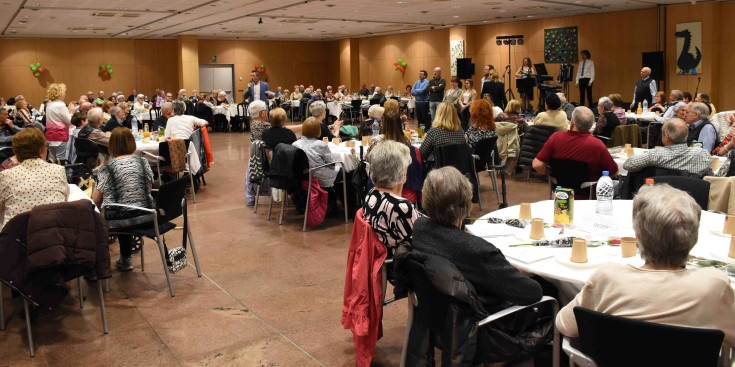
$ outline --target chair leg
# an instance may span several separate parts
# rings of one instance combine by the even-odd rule
[[[105,282],[104,289],[105,293],[109,293],[110,291],[109,283],[109,279],[105,279],[104,284]]]
[[[143,241],[141,241],[141,248],[139,254],[140,252],[141,264],[141,271],[143,272],[145,271],[144,264],[144,248]],[[142,237],[141,238],[142,240]]]
[[[190,180],[190,186],[191,186],[194,203],[197,203],[196,196],[195,188],[193,178],[193,174],[190,169],[187,161],[187,169],[189,174]]]
[[[254,213],[257,213],[258,203],[260,186],[261,185],[257,184],[255,186],[255,198],[254,209]]]
[[[83,290],[82,277],[78,277],[77,279],[79,295],[79,308],[82,309],[83,309],[84,306],[83,301]]]
[[[345,223],[347,224],[349,223],[348,214],[348,210],[346,182],[346,176],[344,166],[342,170],[343,176],[343,204],[345,216]]]
[[[187,226],[186,230],[188,234],[188,240],[191,247],[192,252],[194,259],[195,265],[197,272],[197,276],[202,278],[202,274],[196,250],[191,232],[191,231],[188,225]]]
[[[286,199],[285,198],[285,194],[283,198],[282,197],[280,213],[279,224],[280,225],[282,224],[284,211],[285,207],[285,203]]]
[[[28,341],[29,342],[30,356],[33,357],[35,356],[35,349],[34,349],[32,333],[31,324],[30,318],[29,305],[28,301],[24,298],[23,300],[24,304],[24,309],[26,322]]]
[[[497,185],[497,174],[495,169],[494,168],[491,172],[491,180],[493,185],[493,189],[495,190],[497,198],[499,204],[501,203],[500,192],[500,190],[498,186]]]
[[[407,302],[408,306],[408,312],[407,323],[401,357],[400,363],[400,367],[405,367],[406,365],[407,351],[410,333],[414,317],[414,305],[412,299],[413,295],[409,293]]]
[[[100,309],[103,327],[104,334],[108,334],[108,329],[107,322],[105,305],[104,298],[104,294],[102,284],[102,282],[98,280],[97,283],[98,290],[98,294],[100,299]]]
[[[308,215],[309,204],[310,200],[311,182],[311,178],[309,178],[309,182],[308,186],[306,203],[304,216],[305,215],[302,232],[303,231],[304,233],[306,230]]]
[[[269,203],[267,220],[270,221],[271,217],[271,213],[273,204],[273,194],[271,191],[271,193],[269,196]],[[280,191],[279,194],[280,196]]]
[[[4,305],[3,306],[4,301],[3,290],[3,286],[1,282],[0,285],[0,330],[5,330],[6,326],[5,326]]]
[[[166,279],[170,292],[171,297],[175,297],[175,294],[171,283],[167,265],[166,262],[166,255],[164,251],[164,247],[160,237],[159,235],[156,239],[156,240],[158,244],[159,250],[161,257],[164,272]]]

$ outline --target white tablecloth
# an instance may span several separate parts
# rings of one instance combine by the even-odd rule
[[[238,115],[237,109],[237,105],[229,105],[227,106],[223,105],[219,105],[221,106],[216,106],[213,110],[213,114],[224,114],[228,121],[230,121],[230,118]],[[247,110],[246,113],[247,115]]]
[[[401,98],[401,102],[405,103],[406,104],[408,109],[414,109],[416,101],[415,98]]]
[[[138,121],[149,121],[151,120],[150,116],[150,112],[145,110],[135,110],[134,113],[134,115]]]
[[[522,271],[538,275],[553,283],[559,290],[561,304],[567,304],[581,289],[589,277],[595,270],[595,266],[575,265],[563,260],[571,251],[567,248],[545,248],[528,246],[508,247],[515,244],[529,243],[513,235],[490,237],[485,238],[502,251],[510,263]],[[691,251],[690,255],[734,263],[735,259],[727,257],[731,237],[714,233],[723,229],[725,215],[704,211],[701,217],[698,242]],[[618,226],[617,236],[633,236],[632,221],[632,200],[614,200],[614,224]],[[605,246],[588,248],[588,256],[605,262],[630,263],[637,266],[643,265],[643,261],[638,257],[622,259],[619,246]],[[590,228],[595,216],[595,200],[580,200],[575,202],[574,217],[576,226],[582,228]],[[545,223],[553,223],[553,200],[547,200],[531,204],[533,218],[543,218]],[[486,214],[483,218],[492,217],[509,219],[518,217],[520,207],[516,205]],[[479,220],[468,228],[471,232],[480,234],[482,230],[495,227],[504,230],[513,227],[483,223]],[[528,263],[518,260],[534,252],[547,252],[555,256]],[[586,234],[565,228],[565,234],[586,236]]]
[[[147,159],[152,168],[156,167],[156,159],[148,155],[143,154],[144,151],[155,155],[159,155],[159,142],[154,142],[144,143],[141,141],[136,141],[136,150],[135,154],[142,156]],[[188,152],[191,153],[189,161],[190,161],[191,168],[192,172],[197,172],[201,169],[201,165],[195,145],[190,143],[189,145]]]
[[[329,111],[330,115],[339,118],[341,114],[342,110],[342,104],[338,101],[332,101],[334,102],[329,102],[325,105]]]
[[[353,153],[353,149],[359,157],[359,151],[360,141],[355,141],[356,145],[355,147],[347,147],[345,142],[341,142],[338,146],[331,142],[328,143],[328,146],[332,154],[333,159],[336,161],[341,162],[346,172],[353,171],[357,166]],[[364,147],[365,153],[368,147]]]
[[[656,117],[655,113],[651,113],[649,112],[642,114],[644,115],[640,115],[633,113],[627,113],[627,111],[625,115],[628,120],[634,119],[651,122],[655,121],[655,117]]]

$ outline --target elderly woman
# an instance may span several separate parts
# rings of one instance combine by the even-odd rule
[[[412,86],[410,85],[406,85],[405,90],[405,92],[404,97],[409,98],[413,98],[412,91]]]
[[[380,104],[380,105],[384,104],[386,100],[386,96],[383,93],[381,87],[377,86],[376,86],[373,94],[369,98],[371,102],[369,102],[373,105],[376,104]]]
[[[322,101],[316,101],[311,103],[309,107],[309,111],[310,115],[316,119],[320,124],[320,132],[319,139],[326,137],[331,141],[334,137],[338,137],[343,121],[341,120],[337,120],[331,125],[327,125],[326,112],[326,104]]]
[[[67,145],[69,130],[71,126],[71,115],[75,112],[77,107],[76,102],[72,101],[67,106],[63,101],[66,96],[66,85],[62,83],[54,83],[49,86],[47,91],[50,101],[46,109],[46,138],[49,144],[49,160],[56,161],[57,159],[66,160],[68,148]]]
[[[138,211],[112,207],[108,209],[109,204],[122,204],[154,209],[154,203],[151,194],[151,188],[153,181],[153,173],[146,159],[142,157],[134,155],[136,148],[135,140],[130,129],[123,127],[118,127],[113,130],[109,140],[109,153],[115,158],[99,167],[97,173],[97,183],[93,191],[92,198],[98,207],[105,209],[105,218],[111,230],[126,231],[137,228],[150,228],[153,220],[152,214]],[[131,258],[132,252],[132,235],[117,235],[120,249],[120,256],[116,264],[121,271],[132,271],[133,267]]]
[[[728,114],[723,117],[728,123],[730,127],[728,133],[719,145],[713,150],[712,154],[719,156],[725,156],[731,150],[735,147],[735,139],[732,138],[735,136],[735,114]]]
[[[646,262],[642,267],[618,264],[609,264],[595,271],[589,278],[580,293],[557,314],[556,324],[562,334],[571,337],[577,337],[579,333],[573,309],[578,306],[596,311],[633,319],[672,325],[722,330],[725,334],[725,344],[735,345],[735,296],[726,273],[712,268],[686,269],[689,253],[698,240],[701,208],[689,194],[664,184],[658,184],[653,187],[643,187],[633,200],[633,225],[641,258]]]
[[[292,94],[291,92],[290,100],[295,100],[300,101],[302,98],[302,94],[299,90],[298,86],[294,86],[294,90]]]
[[[465,137],[468,144],[473,152],[475,151],[478,142],[482,140],[489,139],[497,136],[495,129],[495,124],[491,106],[487,100],[481,99],[479,100],[475,100],[470,108],[470,125],[465,133]]]
[[[534,280],[522,274],[507,261],[500,250],[486,240],[468,233],[462,229],[464,219],[469,216],[472,205],[472,186],[468,179],[455,168],[448,166],[433,170],[427,175],[422,192],[422,205],[429,218],[418,218],[414,225],[412,245],[414,249],[424,253],[442,257],[453,263],[469,282],[473,284],[487,309],[491,313],[497,311],[509,302],[524,305],[534,303],[542,297],[542,287]]]
[[[710,100],[710,96],[706,93],[698,93],[695,97],[695,102],[699,102],[704,103],[707,107],[710,114],[709,115],[709,120],[712,120],[717,112],[714,105],[712,104]]]
[[[282,127],[288,118],[284,109],[280,108],[275,108],[269,112],[269,118],[271,127],[262,133],[262,139],[268,147],[272,150],[280,143],[291,145],[293,143],[297,140],[295,133],[290,129]]]
[[[385,111],[384,107],[377,105],[372,105],[368,110],[368,118],[362,122],[360,128],[360,132],[361,136],[368,136],[372,135],[372,126],[375,120],[377,120],[379,124],[382,119],[383,115]]]
[[[567,120],[571,121],[572,115],[575,108],[575,106],[568,102],[564,93],[558,92],[560,93],[556,93],[560,100],[562,104],[561,110],[563,110],[567,116]]]
[[[41,131],[37,129],[23,129],[14,135],[12,140],[13,150],[19,165],[0,172],[0,213],[4,213],[3,227],[11,219],[17,215],[31,210],[36,205],[47,204],[67,201],[69,194],[69,188],[65,171],[62,166],[45,162],[48,151],[46,139]]]
[[[300,149],[304,150],[308,158],[310,166],[314,167],[334,162],[331,153],[326,143],[318,139],[321,132],[321,125],[315,117],[311,117],[306,119],[302,126],[302,138],[291,144]],[[319,180],[320,186],[324,187],[328,187],[332,186],[338,174],[333,167],[323,167],[318,169],[314,172],[313,176]]]
[[[386,90],[385,94],[384,95],[386,99],[388,99],[394,97],[398,97],[398,96],[394,91],[393,87],[389,85]]]
[[[375,187],[367,193],[363,206],[363,217],[381,241],[388,249],[391,254],[394,248],[404,244],[411,245],[413,225],[419,215],[412,202],[400,196],[407,178],[407,173],[411,158],[409,154],[409,148],[404,144],[390,140],[386,140],[372,149],[370,176]]]
[[[615,128],[620,125],[620,123],[616,115],[612,112],[613,104],[612,100],[607,97],[601,97],[598,101],[598,107],[599,117],[594,130],[592,134],[609,138],[612,137]]]
[[[102,112],[103,110],[104,123],[107,123],[111,118],[111,109],[116,106],[111,102],[108,101],[101,104]]]
[[[36,128],[44,132],[46,128],[39,122],[32,118],[31,114],[28,109],[28,105],[26,100],[21,100],[16,103],[16,107],[17,111],[16,113],[15,124],[19,126],[24,128],[31,127]]]
[[[257,100],[252,102],[248,105],[248,112],[252,119],[250,126],[251,131],[250,134],[250,138],[251,142],[257,140],[261,140],[263,132],[267,129],[271,127],[271,125],[267,120],[267,114],[268,112],[266,104],[264,101]]]
[[[165,91],[161,90],[160,89],[159,95],[155,97],[155,107],[160,107],[162,103],[166,102],[166,95]]]
[[[495,118],[495,122],[499,122],[503,121],[508,122],[512,122],[518,125],[518,134],[524,133],[527,131],[529,126],[521,114],[521,105],[519,101],[514,99],[509,101],[504,112]]]
[[[432,156],[435,147],[443,145],[454,144],[465,144],[466,140],[455,108],[453,104],[449,102],[442,102],[437,109],[436,116],[433,122],[432,127],[426,134],[425,139],[420,148],[420,153],[422,160],[426,160]]]
[[[217,94],[216,106],[229,104],[228,102],[227,93],[224,91],[219,91]]]
[[[612,100],[613,104],[613,111],[618,118],[621,125],[627,124],[627,119],[625,113],[623,97],[619,94],[611,94],[607,97]]]
[[[145,98],[143,94],[138,94],[134,103],[134,110],[138,111],[142,110],[146,110],[146,105],[147,105],[143,98]]]

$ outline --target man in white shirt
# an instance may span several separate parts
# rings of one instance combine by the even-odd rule
[[[188,139],[193,132],[195,127],[203,127],[208,125],[207,121],[191,115],[184,115],[185,105],[183,102],[177,100],[173,102],[173,112],[176,115],[168,119],[165,132],[165,138],[169,138],[175,135],[177,139]]]
[[[480,84],[481,88],[483,86],[485,82],[489,82],[490,80],[491,69],[492,70],[494,70],[494,66],[489,64],[488,64],[484,66],[483,73],[484,76],[481,78],[481,82]]]
[[[579,88],[580,92],[580,105],[585,105],[585,92],[586,94],[590,109],[593,106],[592,87],[595,77],[595,73],[594,62],[590,59],[592,54],[587,50],[582,50],[580,54],[582,60],[579,64],[578,71],[576,77],[576,84]]]

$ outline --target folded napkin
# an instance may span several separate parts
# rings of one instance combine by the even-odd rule
[[[487,218],[487,222],[489,223],[496,224],[506,224],[506,225],[518,228],[524,228],[528,226],[531,222],[530,220],[516,219],[508,219],[494,218],[490,217],[492,218]]]

